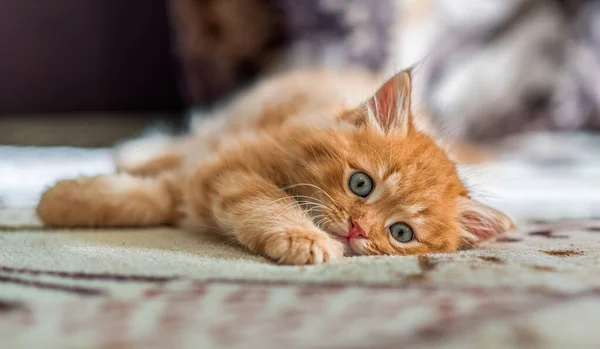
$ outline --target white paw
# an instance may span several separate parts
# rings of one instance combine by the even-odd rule
[[[323,232],[316,232],[299,229],[289,229],[272,237],[266,244],[265,249],[265,253],[271,258],[281,264],[297,265],[314,264],[318,264],[343,257],[344,248],[341,242],[332,239]]]

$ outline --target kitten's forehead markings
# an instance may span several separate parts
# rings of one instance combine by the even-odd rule
[[[382,197],[385,192],[393,192],[398,186],[400,182],[400,175],[397,173],[393,173],[386,178],[382,175],[388,171],[384,168],[378,171],[378,178],[385,178],[379,183],[375,183],[375,188],[367,200],[368,203],[372,203],[376,201]]]
[[[373,203],[378,200],[383,196],[383,193],[391,188],[386,180],[379,180],[384,177],[385,172],[386,174],[387,168],[385,167],[381,167],[377,169],[377,177],[373,179],[375,187],[373,191],[369,196],[366,201],[368,203]]]
[[[394,188],[399,186],[400,184],[401,178],[400,174],[396,173],[391,173],[385,180],[385,181],[390,188]]]
[[[404,210],[408,215],[415,216],[419,214],[424,210],[425,210],[425,206],[417,204],[413,205],[411,205],[404,208]]]
[[[375,188],[373,191],[366,200],[367,203],[373,203],[375,202],[381,198],[384,191],[382,187],[382,185],[377,185],[376,183]]]

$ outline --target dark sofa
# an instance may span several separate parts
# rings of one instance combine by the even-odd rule
[[[0,116],[49,113],[124,111],[146,112],[179,111],[182,107],[177,75],[177,64],[172,53],[171,36],[168,20],[167,2],[163,0],[67,0],[45,1],[19,0],[0,0],[0,108]]]

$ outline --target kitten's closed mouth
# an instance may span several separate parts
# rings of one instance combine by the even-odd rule
[[[352,231],[351,227],[345,229],[340,227],[329,232],[329,236],[334,239],[342,243],[344,247],[344,256],[356,256],[361,255],[355,251],[356,249],[358,242],[367,238],[363,235],[359,236],[351,233]]]

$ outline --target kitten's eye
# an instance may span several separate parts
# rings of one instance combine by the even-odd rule
[[[351,190],[355,195],[365,198],[370,194],[373,188],[373,182],[371,178],[367,174],[363,172],[356,172],[350,177],[349,182],[349,186]]]
[[[393,238],[398,241],[402,243],[407,243],[413,240],[414,236],[414,232],[410,226],[402,222],[398,222],[390,226],[389,230]]]

